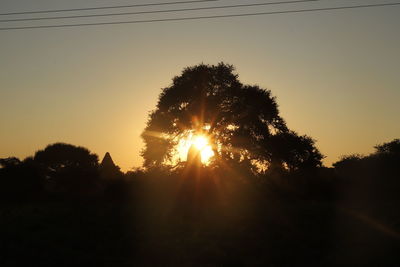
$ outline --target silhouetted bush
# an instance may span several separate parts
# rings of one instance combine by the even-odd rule
[[[4,159],[0,159],[0,199],[4,201],[29,201],[41,199],[44,195],[44,180],[39,174],[38,170],[32,159],[28,158],[22,162],[16,158],[8,158]]]
[[[366,156],[356,154],[344,157],[339,161],[333,164],[339,180],[338,191],[346,198],[365,203],[376,202],[387,200],[400,200],[398,193],[400,189],[400,140],[396,139],[392,141],[375,147],[376,151]]]

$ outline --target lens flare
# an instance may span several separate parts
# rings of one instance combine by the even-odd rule
[[[214,151],[213,151],[211,146],[210,146],[208,137],[203,135],[195,135],[191,134],[186,138],[180,140],[178,146],[178,150],[179,156],[181,160],[186,161],[187,159],[187,155],[189,150],[192,145],[198,150],[201,156],[201,162],[206,165],[208,165],[209,164],[211,159],[214,155]]]

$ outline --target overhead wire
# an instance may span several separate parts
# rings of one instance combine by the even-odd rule
[[[292,0],[288,1],[270,2],[258,3],[244,4],[230,5],[203,7],[190,8],[172,9],[163,10],[143,11],[115,13],[95,14],[83,15],[60,16],[50,17],[23,18],[0,20],[0,22],[9,22],[30,21],[48,20],[61,19],[81,18],[102,17],[116,16],[127,15],[152,14],[163,13],[182,12],[191,11],[212,10],[234,8],[252,7],[259,6],[276,5],[298,3],[313,2],[317,2],[322,0]]]
[[[164,18],[160,19],[139,20],[127,21],[102,22],[86,23],[68,24],[46,25],[29,26],[11,27],[6,27],[0,28],[0,31],[13,30],[32,29],[55,28],[75,27],[92,26],[110,25],[131,24],[163,22],[179,21],[213,19],[222,18],[240,17],[257,16],[267,15],[284,14],[312,12],[326,11],[343,10],[350,9],[369,8],[391,6],[396,6],[400,5],[400,2],[395,2],[391,3],[372,4],[360,5],[347,6],[327,7],[319,8],[299,9],[293,10],[273,11],[267,12],[247,13],[220,15],[199,16],[191,17]]]
[[[124,8],[139,7],[160,6],[170,5],[185,4],[199,3],[206,2],[213,2],[222,1],[220,0],[189,0],[185,1],[163,2],[152,3],[142,4],[125,5],[103,6],[97,7],[75,8],[65,9],[43,10],[26,11],[18,12],[14,12],[0,13],[0,16],[13,15],[35,14],[44,13],[54,13],[61,12],[80,11],[95,10],[108,9],[117,9]]]

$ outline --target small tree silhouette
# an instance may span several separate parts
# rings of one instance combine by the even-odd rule
[[[99,185],[98,168],[98,157],[96,154],[92,154],[89,150],[85,148],[63,143],[56,143],[47,146],[46,148],[35,153],[33,160],[39,167],[41,175],[46,181],[49,190],[55,192],[75,195],[80,196],[93,193],[97,190]]]

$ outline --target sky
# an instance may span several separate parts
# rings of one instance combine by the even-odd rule
[[[124,171],[141,166],[140,150],[144,147],[140,135],[144,128],[150,111],[154,109],[161,89],[170,85],[173,77],[181,74],[183,68],[201,63],[216,64],[221,61],[234,65],[242,83],[260,86],[269,89],[276,98],[281,114],[291,129],[314,138],[317,146],[326,157],[323,162],[329,166],[343,155],[356,153],[365,154],[372,153],[374,145],[400,138],[400,49],[400,6],[217,19],[63,28],[0,31],[0,157],[16,156],[22,159],[51,143],[64,142],[86,147],[101,158],[109,151],[113,159]],[[63,21],[14,23],[0,22],[0,28],[10,26],[133,20],[244,13],[378,3],[392,3],[396,0],[324,0],[308,3],[222,10],[187,12],[181,14],[141,15],[112,18],[76,19]],[[59,0],[1,0],[0,13],[19,11],[42,10],[147,3],[151,1]],[[214,3],[202,3],[170,6],[174,8],[213,6],[232,4],[274,2],[258,0],[250,1],[221,0]],[[155,10],[168,8],[164,6],[129,10]],[[34,17],[59,15],[59,13],[28,15]],[[27,15],[0,17],[0,19],[19,18]],[[84,13],[106,13],[102,10]],[[111,10],[117,12],[128,10]]]

